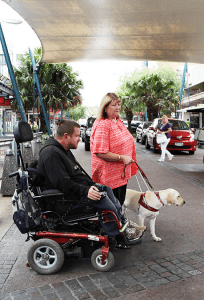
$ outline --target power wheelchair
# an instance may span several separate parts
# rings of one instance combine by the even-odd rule
[[[10,178],[16,176],[16,189],[12,198],[12,202],[14,213],[13,217],[14,221],[21,233],[27,233],[27,242],[30,238],[34,241],[28,252],[28,265],[39,274],[54,274],[62,267],[65,257],[91,257],[91,262],[94,268],[100,271],[109,271],[114,265],[114,255],[109,251],[113,249],[118,242],[128,245],[124,230],[116,216],[112,211],[101,211],[87,206],[87,202],[84,202],[84,207],[76,208],[76,201],[67,200],[64,194],[57,190],[43,190],[43,178],[36,168],[28,167],[28,163],[24,163],[20,143],[28,142],[33,139],[33,134],[29,124],[21,120],[14,130],[14,136],[17,147],[17,155],[18,171],[9,175]],[[113,222],[121,233],[115,237],[107,236],[102,228],[99,219],[103,222]]]

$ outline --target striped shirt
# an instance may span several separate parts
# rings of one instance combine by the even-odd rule
[[[92,176],[93,180],[97,183],[104,184],[114,189],[121,186],[127,184],[127,180],[137,173],[137,169],[136,164],[132,163],[133,164],[127,166],[125,172],[125,179],[120,178],[123,171],[124,165],[123,161],[108,162],[96,156],[96,153],[107,153],[109,152],[120,155],[125,155],[129,156],[136,161],[136,152],[135,147],[134,140],[132,136],[126,128],[122,121],[119,119],[115,122],[109,119],[101,119],[95,121],[92,128],[90,143],[91,141],[91,151],[92,157],[91,168]]]

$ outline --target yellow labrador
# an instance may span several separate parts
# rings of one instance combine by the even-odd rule
[[[149,218],[150,230],[152,236],[155,241],[161,241],[162,239],[156,236],[155,231],[155,224],[156,218],[159,213],[159,209],[165,206],[169,206],[174,204],[178,206],[183,206],[185,203],[184,199],[181,198],[180,193],[173,189],[168,189],[157,192],[148,191],[145,193],[141,193],[134,190],[127,189],[125,203],[124,201],[124,205],[125,211],[128,207],[131,211],[138,212],[138,220],[139,226],[144,226],[144,221],[147,216]]]

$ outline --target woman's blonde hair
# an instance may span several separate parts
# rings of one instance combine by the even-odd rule
[[[97,116],[97,120],[104,119],[108,118],[108,116],[105,110],[105,109],[111,102],[115,100],[121,103],[121,100],[119,96],[118,96],[114,93],[107,93],[103,98],[100,104],[99,110]]]
[[[163,115],[162,118],[165,118],[168,122],[168,117],[165,115]]]

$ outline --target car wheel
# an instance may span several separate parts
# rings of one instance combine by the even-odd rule
[[[195,153],[195,151],[189,151],[189,155],[194,155]]]
[[[56,273],[62,266],[64,262],[64,252],[60,245],[55,241],[54,240],[46,239],[41,239],[37,241],[30,247],[30,248],[28,252],[28,265],[39,274],[48,275]]]
[[[90,151],[90,143],[89,142],[85,140],[85,151]]]
[[[136,135],[136,142],[139,142],[139,139]]]
[[[144,136],[141,140],[141,144],[144,145],[145,145],[145,142],[146,138]]]
[[[150,145],[148,143],[148,138],[146,137],[145,143],[145,147],[146,149],[150,149]]]

